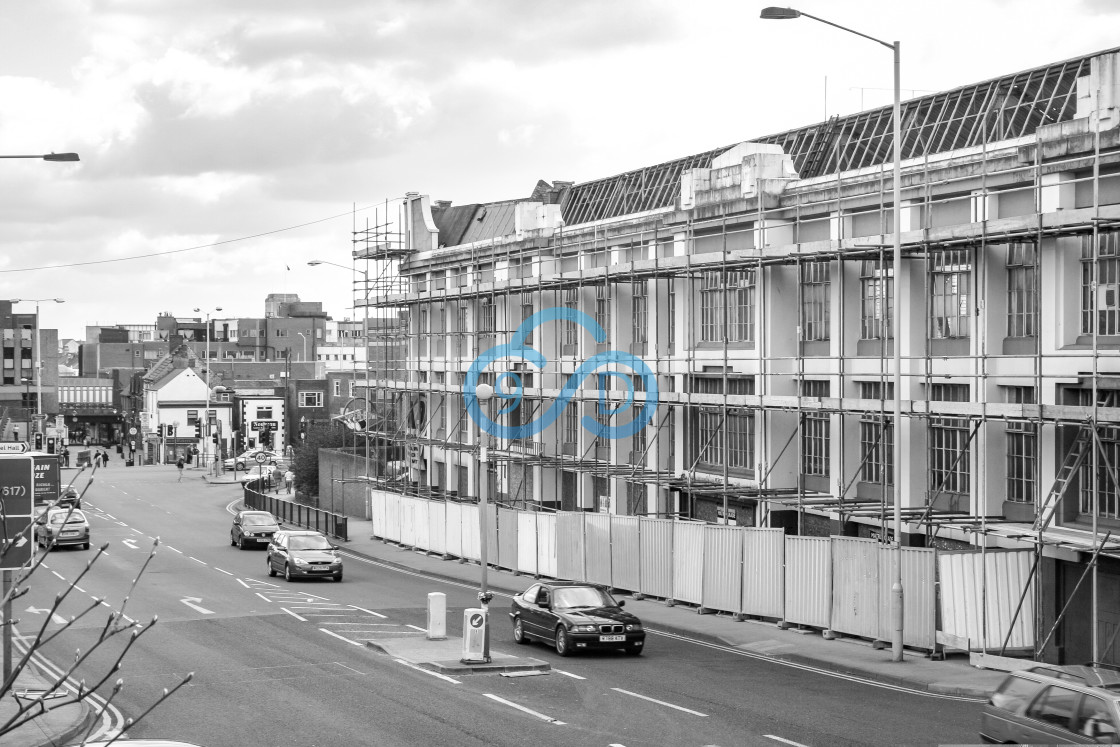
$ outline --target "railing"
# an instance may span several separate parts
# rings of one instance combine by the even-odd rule
[[[267,511],[283,522],[318,531],[343,541],[348,541],[348,521],[346,516],[258,492],[245,485],[244,491],[244,504],[248,509]]]

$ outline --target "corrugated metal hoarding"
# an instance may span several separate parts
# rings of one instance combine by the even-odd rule
[[[489,565],[498,565],[499,557],[499,543],[497,513],[497,506],[488,502],[486,509],[487,552],[487,560]]]
[[[512,509],[498,508],[498,562],[501,567],[511,570],[517,570],[517,558],[518,512]]]
[[[611,525],[612,578],[611,585],[617,588],[635,592],[639,591],[640,571],[639,516],[611,516]]]
[[[1010,631],[1007,647],[1011,649],[1033,648],[1035,644],[1033,579],[1013,627],[1011,622],[1029,576],[1033,552],[1028,550],[1018,551],[990,550],[986,552],[943,552],[938,554],[938,568],[940,576],[941,630],[960,639],[967,639],[972,650],[998,650]],[[984,630],[985,611],[987,624]]]
[[[787,536],[785,540],[785,620],[789,623],[816,627],[824,629],[830,627],[831,596],[831,577],[830,562],[831,540],[827,538]]]
[[[745,614],[780,619],[784,618],[784,563],[785,535],[783,529],[747,528],[742,531],[743,547],[743,583],[741,612]]]
[[[410,547],[415,546],[415,518],[413,509],[416,501],[412,498],[402,496],[399,500],[400,530],[400,536],[399,541],[403,544]]]
[[[874,640],[880,639],[880,613],[879,541],[846,537],[832,537],[832,579],[831,630]]]
[[[586,556],[586,567],[587,581],[606,586],[611,585],[611,552],[610,539],[611,516],[606,513],[586,513],[584,522],[584,544]]]
[[[578,581],[584,581],[583,522],[584,513],[580,512],[559,512],[556,518],[556,541],[558,564],[557,571],[560,578]]]
[[[702,606],[707,609],[731,612],[737,612],[741,605],[742,581],[742,555],[743,545],[740,528],[735,526],[705,526],[704,530],[703,571],[703,585]]]
[[[639,521],[640,525],[640,560],[642,568],[639,591],[643,594],[668,599],[673,597],[673,580],[674,524],[673,520],[641,517]]]
[[[937,552],[932,549],[902,547],[902,570],[904,597],[903,642],[905,646],[933,651],[936,644],[936,568]],[[894,548],[887,545],[879,545],[880,611],[880,640],[891,640],[893,635],[891,616],[892,595],[891,591],[894,581]]]
[[[429,549],[433,552],[441,554],[446,553],[446,503],[442,501],[430,503],[428,513],[428,533]]]
[[[399,542],[401,538],[401,496],[393,494],[386,494],[386,531],[385,538],[394,542]]]
[[[480,559],[480,533],[479,506],[475,504],[467,504],[462,506],[463,532],[463,553],[462,557],[476,561]]]
[[[464,557],[462,539],[462,504],[450,500],[446,505],[446,527],[445,540],[448,554],[457,557]]]
[[[536,576],[538,572],[537,539],[537,524],[534,514],[525,512],[518,512],[518,571]]]
[[[380,538],[385,538],[385,515],[386,493],[376,490],[371,492],[372,508],[372,527],[373,535]]]
[[[692,604],[701,605],[703,596],[704,548],[704,535],[705,525],[701,523],[676,522],[674,529],[674,544],[671,556],[673,560],[673,599]]]
[[[538,574],[557,578],[556,514],[536,512],[537,526]]]

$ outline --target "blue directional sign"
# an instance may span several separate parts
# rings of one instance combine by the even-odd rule
[[[0,570],[14,570],[28,564],[34,556],[34,543],[32,539],[34,488],[34,459],[30,456],[0,455]]]

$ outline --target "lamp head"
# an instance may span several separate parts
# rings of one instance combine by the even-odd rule
[[[57,303],[65,303],[65,299],[58,298],[54,298],[56,299],[52,299]]]
[[[53,153],[47,154],[42,157],[44,161],[63,162],[78,162],[80,159],[77,153],[70,152],[68,153]]]
[[[493,386],[483,383],[477,385],[475,388],[475,395],[478,400],[483,401],[489,400],[493,395]]]
[[[798,18],[802,15],[800,11],[790,8],[784,8],[773,6],[762,9],[760,15],[760,19],[775,20],[785,20]]]
[[[322,264],[322,262],[318,260],[312,260],[314,261],[309,261],[306,263],[310,266],[316,266]]]

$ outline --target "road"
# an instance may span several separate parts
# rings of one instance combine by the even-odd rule
[[[116,468],[100,471],[85,500],[92,527],[94,550],[54,550],[16,607],[21,635],[33,634],[38,624],[57,629],[46,613],[55,595],[77,579],[102,543],[108,547],[59,609],[68,618],[95,604],[99,609],[44,648],[49,660],[62,665],[91,648],[111,608],[119,609],[125,595],[124,615],[144,625],[159,618],[135,640],[117,675],[126,685],[111,703],[125,717],[134,718],[190,671],[195,679],[127,732],[132,737],[178,738],[208,746],[256,744],[313,746],[449,744],[634,745],[808,745],[976,742],[979,704],[873,686],[737,655],[734,649],[665,635],[652,635],[642,658],[595,653],[563,660],[543,645],[520,648],[510,640],[505,598],[496,598],[495,650],[547,659],[555,668],[551,675],[512,678],[494,675],[447,677],[415,669],[365,647],[363,640],[385,631],[422,629],[428,591],[447,593],[450,632],[458,634],[462,608],[476,605],[474,588],[397,570],[347,553],[345,581],[288,582],[267,576],[263,551],[240,551],[229,545],[230,508],[239,496],[234,486],[204,487],[194,475],[177,484],[173,467]],[[91,684],[108,671],[125,642],[121,637],[91,654],[77,674]],[[158,536],[159,548],[135,587],[129,590]]]

